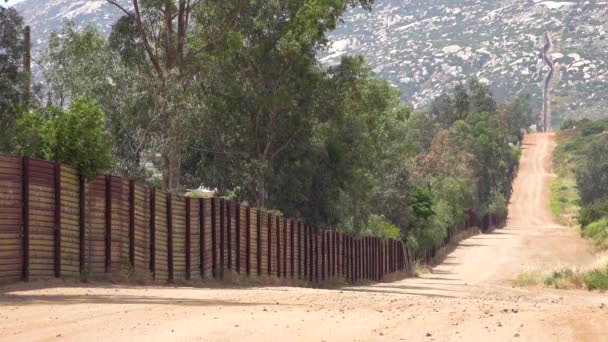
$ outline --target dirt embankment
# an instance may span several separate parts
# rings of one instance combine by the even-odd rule
[[[592,258],[590,246],[571,229],[554,223],[549,207],[549,191],[551,179],[551,155],[556,143],[552,134],[536,134],[526,137],[519,173],[515,183],[507,226],[490,234],[473,236],[465,240],[430,273],[419,278],[362,287],[350,287],[339,290],[324,290],[292,288],[215,289],[96,286],[63,287],[46,284],[14,285],[0,289],[0,339],[10,341],[65,340],[135,340],[220,341],[462,341],[478,340],[509,341],[607,341],[608,295],[583,291],[562,291],[542,289],[516,289],[510,285],[516,274],[529,268],[546,269],[586,262]]]

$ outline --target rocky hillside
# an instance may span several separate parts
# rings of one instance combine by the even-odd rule
[[[403,100],[421,108],[448,86],[473,76],[491,84],[499,97],[507,97],[530,92],[539,108],[542,96],[541,90],[545,67],[540,57],[543,31],[552,31],[555,41],[554,58],[558,69],[554,91],[554,113],[563,117],[591,117],[608,116],[608,61],[605,57],[608,52],[608,1],[592,0],[578,1],[501,0],[379,0],[371,13],[360,10],[350,11],[340,26],[330,37],[332,44],[326,51],[320,52],[320,60],[327,65],[338,63],[341,57],[350,54],[363,54],[376,73],[402,90]],[[91,24],[107,34],[121,12],[101,0],[27,0],[15,6],[33,27],[33,37],[39,51],[43,49],[50,32],[59,30],[64,20],[74,20],[78,25]]]
[[[552,31],[555,42],[553,57],[558,69],[554,91],[554,113],[563,116],[607,116],[608,110],[608,1],[468,0],[384,0],[378,2],[373,12],[352,11],[345,21],[332,35],[333,46],[320,58],[325,64],[337,63],[341,56],[348,54],[363,54],[377,74],[389,80],[403,91],[403,99],[419,107],[441,92],[447,85],[474,76],[493,85],[494,90],[500,98],[520,93],[531,93],[540,108],[542,96],[541,87],[546,68],[540,57],[543,31]]]

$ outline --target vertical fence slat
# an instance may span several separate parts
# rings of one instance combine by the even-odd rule
[[[270,278],[272,275],[272,223],[271,225],[272,219],[272,214],[268,212],[267,217],[267,225],[265,229],[267,229],[267,273]]]
[[[228,200],[227,204],[226,213],[226,218],[227,222],[226,226],[227,236],[227,269],[231,270],[232,268],[232,202]]]
[[[249,277],[251,273],[251,231],[250,220],[251,222],[250,215],[250,209],[248,206],[246,209],[246,273]]]
[[[168,267],[168,275],[169,281],[174,281],[173,258],[173,226],[172,203],[172,196],[170,193],[166,195],[167,219],[167,243],[168,249],[167,247]]]
[[[79,178],[79,266],[80,274],[84,276],[86,262],[85,257],[85,253],[86,219],[86,196],[85,179],[82,175]]]
[[[54,249],[55,247],[54,256],[54,265],[55,277],[61,277],[61,163],[54,163],[54,185],[55,195],[54,218],[55,222],[54,233]]]
[[[309,253],[309,238],[308,225],[304,225],[303,229],[304,231],[304,262],[303,266],[304,270],[304,279],[306,279],[310,281],[310,272],[309,267],[310,263],[308,259],[310,254]]]
[[[129,262],[131,267],[134,268],[135,266],[135,184],[134,180],[130,180],[129,183]]]
[[[205,200],[206,199],[202,198],[198,200],[198,208],[199,212],[198,219],[198,226],[200,237],[201,235],[200,242],[199,252],[200,256],[200,263],[199,267],[201,274],[201,278],[205,278],[205,261],[206,263],[205,254],[205,239],[209,239],[205,234]]]
[[[282,272],[280,271],[282,270],[281,265],[281,240],[280,227],[279,216],[275,217],[276,240],[276,266],[277,277],[281,277]]]
[[[214,197],[211,201],[211,238],[212,260],[212,277],[217,279],[217,262],[216,264],[217,256],[217,251],[216,220],[216,200]]]
[[[290,232],[289,231],[290,237],[290,274],[292,279],[295,278],[295,266],[294,259],[295,255],[294,234],[294,220],[290,220],[289,228]]]
[[[29,200],[30,168],[30,157],[23,157],[22,162],[23,177],[22,180],[23,214],[22,212],[23,228],[23,238],[22,242],[23,246],[22,271],[22,277],[24,281],[29,281],[29,242],[30,238],[29,233],[30,229],[29,224],[29,206],[30,198]]]
[[[112,213],[112,197],[111,193],[112,189],[112,177],[108,175],[106,176],[105,191],[106,199],[105,212],[105,273],[110,272],[111,268],[111,241],[112,233],[111,235],[112,225],[112,219],[111,221]]]
[[[301,222],[298,222],[297,227],[297,237],[298,235],[297,242],[297,246],[298,254],[297,258],[298,270],[298,279],[302,279],[302,233]]]
[[[150,271],[154,276],[155,272],[155,266],[156,250],[155,246],[156,234],[156,190],[151,188],[150,195]]]
[[[185,221],[186,241],[185,239],[186,267],[186,279],[191,281],[191,201],[190,197],[185,197],[185,213],[186,217]]]
[[[256,273],[259,277],[262,273],[262,253],[261,234],[261,210],[256,210]]]
[[[223,198],[219,200],[220,208],[219,215],[219,250],[220,248],[219,255],[219,276],[222,280],[224,274],[225,262],[225,230],[226,232],[225,225],[225,201]]]

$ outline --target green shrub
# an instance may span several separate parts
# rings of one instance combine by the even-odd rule
[[[362,233],[364,234],[382,238],[385,239],[401,239],[401,232],[399,228],[395,225],[382,216],[373,214],[369,216],[368,224],[368,228]]]
[[[584,136],[588,136],[597,134],[602,132],[607,129],[607,124],[603,121],[590,121],[584,123],[581,129],[581,134]]]
[[[491,201],[488,210],[489,213],[494,215],[502,219],[507,217],[508,211],[508,204],[506,198],[500,192],[494,191],[492,195]]]
[[[602,269],[597,269],[589,272],[585,274],[584,279],[586,285],[589,290],[604,290],[608,289],[608,267]]]
[[[603,217],[608,217],[608,199],[603,201],[599,202],[592,205],[581,208],[579,212],[579,223],[583,228],[592,223],[599,220]]]
[[[87,100],[83,98],[78,98],[72,101],[67,111],[52,107],[42,108],[25,113],[18,120],[18,130],[15,139],[19,152],[27,156],[61,162],[78,169],[85,178],[91,179],[103,172],[109,170],[112,164],[111,142],[105,129],[105,116],[95,101]]]
[[[588,237],[593,239],[597,248],[600,249],[608,249],[608,217],[600,220],[593,222],[587,225],[583,230],[583,236]]]
[[[410,195],[410,204],[412,208],[414,214],[416,218],[425,220],[429,218],[435,214],[433,210],[433,204],[434,204],[431,192],[428,190],[421,188],[419,188]]]

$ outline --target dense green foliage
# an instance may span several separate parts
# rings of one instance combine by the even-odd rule
[[[578,221],[583,231],[583,235],[592,238],[600,249],[608,249],[608,132],[608,120],[591,121],[587,120],[565,122],[562,127],[562,138],[555,154],[555,161],[557,169],[561,172],[571,172],[576,180],[579,202]]]
[[[65,163],[79,170],[84,177],[91,178],[110,169],[112,161],[111,145],[105,129],[105,117],[95,101],[86,100],[82,98],[76,98],[70,104],[68,110],[64,110],[50,106],[23,113],[17,120],[16,134],[13,140],[16,150],[24,155]]]
[[[532,116],[528,98],[523,97],[506,104],[497,103],[487,86],[474,79],[448,90],[432,104],[429,114],[414,110],[400,102],[400,93],[387,82],[377,79],[361,57],[344,57],[338,65],[323,68],[316,59],[318,49],[325,48],[327,30],[333,30],[347,6],[371,7],[373,0],[193,1],[191,8],[181,1],[138,1],[138,11],[129,12],[115,24],[108,39],[91,27],[78,28],[67,22],[62,32],[51,37],[45,61],[45,105],[35,104],[21,116],[13,146],[6,151],[66,162],[91,176],[111,168],[113,172],[173,190],[198,187],[217,188],[221,194],[259,207],[270,208],[320,227],[333,227],[358,234],[404,239],[423,256],[444,242],[449,234],[463,227],[468,215],[507,217],[507,201],[519,156],[520,128],[529,125]]]
[[[11,150],[10,136],[14,133],[16,113],[18,112],[23,100],[23,82],[24,80],[22,70],[23,41],[23,20],[14,9],[5,8],[0,4],[0,133],[0,151]]]

